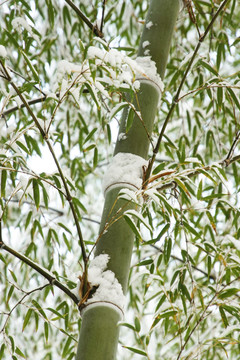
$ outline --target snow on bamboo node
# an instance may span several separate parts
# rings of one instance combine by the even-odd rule
[[[117,187],[128,188],[132,190],[136,190],[140,189],[142,185],[143,175],[143,166],[147,166],[147,161],[143,158],[137,155],[129,153],[119,153],[114,156],[109,166],[108,167],[103,179],[103,190],[105,194],[109,190]]]
[[[143,56],[135,58],[137,59],[135,60],[142,70],[141,72],[138,72],[136,79],[141,81],[143,80],[147,81],[148,80],[152,81],[160,91],[161,93],[164,89],[164,85],[160,76],[157,71],[156,63],[151,59],[151,56]],[[144,47],[149,46],[149,41],[148,43],[147,41],[143,43]]]
[[[93,259],[89,267],[88,272],[88,279],[92,287],[96,287],[96,290],[92,297],[87,300],[85,304],[86,306],[90,304],[95,304],[99,302],[104,303],[108,303],[119,308],[123,311],[124,303],[125,299],[121,285],[116,278],[114,273],[110,270],[106,270],[109,259],[109,255],[105,254],[100,254]]]

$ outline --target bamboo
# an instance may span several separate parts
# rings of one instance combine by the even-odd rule
[[[101,233],[109,219],[117,219],[100,238],[96,246],[95,256],[102,254],[108,254],[110,258],[107,269],[113,271],[116,277],[122,286],[124,294],[126,294],[132,252],[134,241],[134,234],[122,216],[122,212],[130,208],[134,210],[137,206],[124,200],[116,200],[119,192],[124,185],[118,183],[118,186],[108,191],[106,195],[102,218],[100,228]],[[118,323],[121,318],[119,308],[113,305],[99,303],[97,304],[88,306],[83,315],[77,354],[75,360],[112,360],[116,358],[116,354],[119,330]],[[150,140],[160,95],[158,88],[154,82],[145,78],[140,81],[140,90],[137,94],[133,102],[135,109],[141,112],[141,120],[137,114],[134,117],[132,126],[128,132],[126,130],[128,111],[125,110],[122,117],[119,132],[127,135],[125,140],[119,139],[116,144],[114,155],[120,152],[134,154],[146,159],[148,155]],[[179,9],[179,0],[152,0],[150,4],[149,9],[138,52],[138,56],[144,56],[145,48],[143,44],[146,40],[150,43],[148,47],[150,56],[156,64],[159,75],[163,78],[166,67],[170,44]]]

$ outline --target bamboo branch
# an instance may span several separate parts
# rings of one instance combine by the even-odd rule
[[[200,36],[199,39],[192,56],[188,64],[176,93],[174,97],[170,108],[166,118],[161,129],[156,145],[153,151],[153,154],[149,162],[148,167],[145,174],[146,180],[148,180],[150,176],[156,157],[160,147],[163,135],[177,104],[179,101],[179,96],[182,88],[185,82],[187,76],[197,55],[197,54],[202,43],[205,39],[213,25],[215,21],[226,4],[229,0],[224,0],[214,15],[207,27],[203,35]]]
[[[27,107],[26,106],[23,102],[20,106],[15,106],[5,111],[1,114],[1,117],[5,117],[7,115],[11,114],[11,113],[23,108]],[[35,105],[33,104],[41,103],[46,100],[47,96],[47,95],[40,97],[29,101],[27,102],[28,106]]]
[[[56,277],[54,276],[48,271],[43,268],[39,265],[34,262],[24,255],[16,251],[4,243],[2,239],[2,235],[0,235],[0,249],[2,249],[6,251],[16,257],[29,266],[35,270],[45,278],[48,280],[51,285],[55,285],[65,293],[78,305],[79,301],[75,294],[70,291],[69,289],[56,279]]]
[[[229,159],[227,159],[227,158],[218,162],[218,164],[223,166],[227,167],[232,163],[240,161],[240,154],[239,154]],[[200,173],[201,173],[201,170],[203,170],[207,171],[211,169],[211,165],[208,165],[201,168],[197,168],[192,170],[192,172],[187,173],[189,174],[182,175],[182,176],[186,177],[186,176],[190,178],[196,176]],[[167,183],[162,185],[162,186],[156,188],[159,192],[168,188],[175,187],[176,183],[175,181],[171,181]],[[175,176],[178,176],[178,174],[175,174]],[[180,178],[181,176],[181,174],[180,173]]]
[[[90,21],[81,11],[71,0],[65,0],[65,1],[75,12],[81,19],[90,29],[95,35],[101,38],[103,38],[103,33],[99,30],[97,25],[93,25]]]

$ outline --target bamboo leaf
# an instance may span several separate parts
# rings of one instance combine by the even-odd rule
[[[225,312],[223,307],[221,306],[219,306],[219,311],[225,328],[227,328],[229,325],[228,320]]]
[[[199,61],[200,65],[201,65],[216,76],[218,76],[218,74],[217,70],[213,68],[210,64],[205,61],[200,59]]]
[[[186,229],[191,233],[198,238],[200,238],[200,234],[188,223],[185,221],[183,221],[183,224]]]
[[[229,297],[236,295],[240,290],[239,288],[231,288],[226,290],[225,290],[218,295],[218,298],[222,300]]]
[[[65,343],[62,354],[63,359],[67,354],[69,350],[69,349],[72,339],[73,338],[69,337],[68,338]]]
[[[137,238],[141,238],[141,235],[137,227],[136,226],[135,222],[132,220],[131,216],[130,216],[126,214],[123,215],[123,216],[125,220],[132,230],[137,237]]]
[[[40,203],[40,194],[38,181],[36,179],[32,179],[33,193],[34,200],[37,210],[39,209]]]
[[[32,62],[27,55],[22,49],[21,52],[24,57],[27,64],[28,65],[31,72],[35,81],[38,82],[39,82],[39,76],[37,71],[32,63]]]
[[[168,264],[171,254],[172,246],[172,241],[171,237],[167,237],[165,240],[164,245],[164,260],[165,264]]]
[[[234,90],[229,87],[227,87],[227,91],[228,91],[233,101],[239,110],[240,110],[240,104],[238,99],[234,91]]]
[[[5,170],[1,170],[1,197],[5,197],[6,190],[7,176],[7,171]]]
[[[147,353],[145,351],[135,348],[126,346],[122,346],[125,348],[133,352],[134,353],[139,354],[137,355],[147,356]]]
[[[170,227],[170,223],[167,223],[160,232],[157,236],[156,241],[159,241],[163,235],[167,232]]]
[[[135,328],[137,332],[140,332],[141,328],[141,325],[138,317],[135,317],[134,324],[135,322]]]
[[[29,308],[24,319],[22,330],[23,331],[24,331],[26,327],[29,322],[31,315],[33,311],[30,307],[30,310]]]
[[[48,343],[49,331],[49,326],[48,322],[45,321],[44,324],[44,335],[46,343]]]
[[[26,358],[22,351],[18,348],[20,347],[16,347],[15,352],[15,353],[25,359]]]

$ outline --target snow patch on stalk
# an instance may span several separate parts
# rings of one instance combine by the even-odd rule
[[[158,91],[162,92],[164,88],[164,85],[159,74],[157,72],[156,64],[151,58],[151,56],[144,56],[142,57],[137,57],[136,60],[137,63],[142,70],[142,71],[137,74],[136,80],[143,81],[152,81]]]
[[[114,188],[119,187],[127,188],[133,190],[137,190],[141,188],[143,179],[143,166],[147,166],[147,160],[137,155],[129,153],[119,153],[114,156],[104,176],[103,181],[103,190],[105,194],[109,190]]]
[[[125,299],[121,285],[116,278],[114,273],[110,270],[106,270],[110,256],[106,254],[102,254],[95,257],[92,261],[89,267],[88,272],[88,280],[91,286],[96,288],[96,290],[92,297],[87,300],[85,304],[86,306],[90,304],[95,303],[93,304],[100,302],[112,304],[114,306],[120,308],[123,312],[124,303]]]

